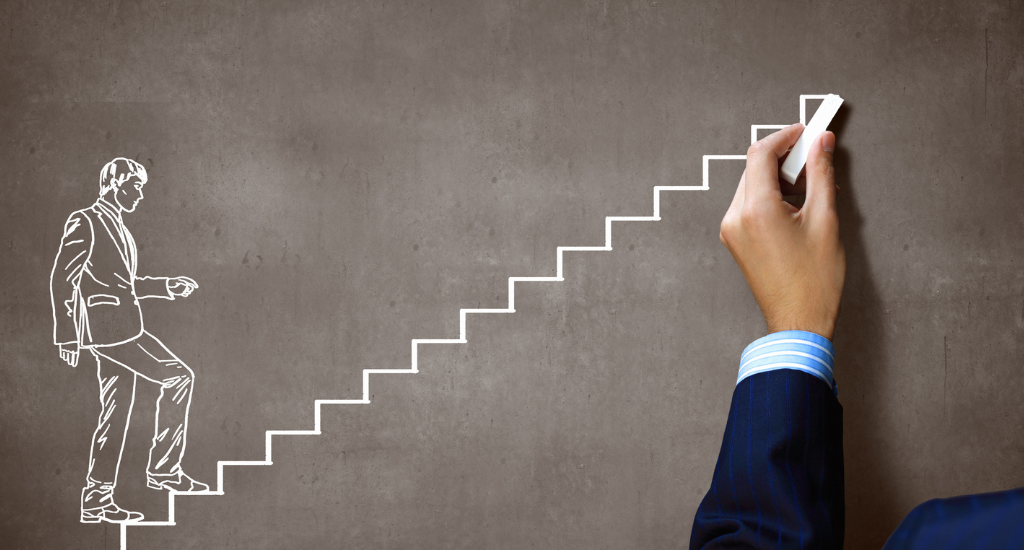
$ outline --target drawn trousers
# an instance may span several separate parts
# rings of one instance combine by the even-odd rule
[[[97,360],[97,375],[99,383],[101,408],[97,428],[93,434],[88,477],[89,484],[100,484],[112,487],[116,482],[121,455],[134,401],[136,381],[138,377],[160,385],[160,395],[156,403],[155,431],[150,450],[147,474],[155,478],[177,478],[185,448],[188,416],[195,373],[157,339],[146,331],[135,339],[115,346],[89,348]]]

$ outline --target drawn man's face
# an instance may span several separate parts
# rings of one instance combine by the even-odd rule
[[[134,176],[122,183],[120,187],[115,194],[115,200],[122,209],[127,212],[133,212],[138,204],[143,198],[143,188],[145,184],[140,178]]]

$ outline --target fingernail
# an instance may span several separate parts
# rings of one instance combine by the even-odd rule
[[[831,132],[827,131],[822,134],[822,146],[823,150],[830,153],[834,151],[835,143],[835,135]]]

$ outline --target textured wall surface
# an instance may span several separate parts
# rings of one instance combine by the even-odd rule
[[[842,222],[850,269],[836,340],[845,429],[848,549],[877,548],[909,509],[926,499],[1024,485],[1024,137],[1024,5],[1019,0],[906,2],[877,1],[752,3],[470,1],[56,2],[33,0],[0,3],[0,417],[0,538],[5,548],[114,548],[118,527],[78,523],[79,497],[99,405],[95,365],[86,358],[75,370],[61,363],[52,342],[48,279],[67,215],[95,201],[99,169],[115,155],[136,158],[150,171],[145,200],[126,220],[138,243],[142,273],[193,276],[201,286],[189,299],[144,304],[146,324],[197,372],[185,468],[212,483],[217,460],[262,459],[265,429],[310,429],[315,398],[359,398],[362,368],[408,368],[410,338],[455,338],[460,307],[505,307],[508,275],[554,275],[556,245],[601,245],[605,215],[649,215],[653,185],[699,185],[702,154],[743,154],[751,125],[796,122],[800,93],[838,93],[848,100],[835,124]],[[661,548],[686,546],[693,513],[711,478],[742,347],[765,332],[757,307],[717,234],[743,164],[714,163],[709,191],[664,194],[661,222],[618,224],[612,252],[566,254],[565,283],[518,284],[516,314],[470,316],[467,345],[421,347],[420,374],[374,377],[372,405],[325,407],[322,436],[276,439],[273,467],[227,469],[226,496],[178,499],[178,526],[129,529],[129,549],[421,548]],[[144,470],[157,388],[140,382],[118,487],[118,502],[157,520],[166,513],[166,498],[145,487]]]

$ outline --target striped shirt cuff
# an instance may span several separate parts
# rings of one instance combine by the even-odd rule
[[[744,379],[755,374],[783,368],[799,370],[818,377],[832,388],[835,395],[838,395],[838,386],[833,377],[833,370],[835,351],[831,342],[820,335],[804,331],[791,330],[773,333],[759,339],[747,346],[742,355],[737,381],[737,385]]]

